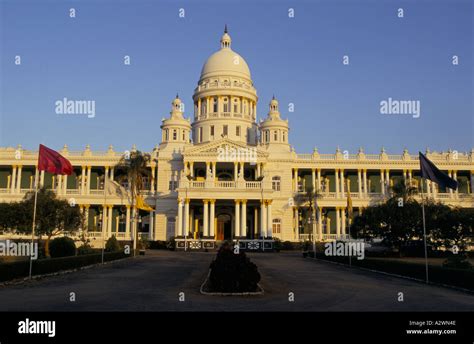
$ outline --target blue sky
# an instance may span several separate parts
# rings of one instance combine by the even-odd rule
[[[401,153],[406,146],[412,154],[424,149],[469,151],[474,145],[473,64],[473,6],[470,0],[422,1],[170,1],[44,1],[0,0],[0,146],[15,146],[19,144],[28,149],[36,149],[40,142],[59,150],[66,142],[71,150],[80,150],[90,143],[92,150],[105,150],[110,143],[118,150],[129,149],[133,143],[141,150],[149,151],[161,140],[160,121],[169,114],[171,101],[177,92],[188,107],[186,115],[190,116],[192,97],[203,63],[218,48],[224,25],[228,23],[233,49],[247,59],[259,97],[258,117],[266,116],[272,93],[279,99],[282,116],[290,121],[290,141],[299,153],[310,153],[315,146],[322,153],[333,153],[337,146],[352,153],[362,146],[367,153],[378,153],[383,145],[389,153]],[[96,100],[96,117],[56,114],[54,102],[63,98]],[[380,101],[390,98],[402,100],[420,100],[421,116],[416,119],[406,115],[380,115]],[[131,56],[131,66],[123,65],[123,55]],[[342,65],[342,55],[349,55],[350,65]],[[452,55],[459,55],[459,65],[452,66]],[[70,7],[76,8],[76,19],[69,18]],[[178,18],[178,8],[185,8],[185,18]],[[404,18],[397,18],[397,8],[404,8]],[[14,65],[15,55],[21,55],[21,66]],[[289,7],[295,9],[295,18],[288,18]],[[295,103],[295,112],[288,113],[289,102]]]

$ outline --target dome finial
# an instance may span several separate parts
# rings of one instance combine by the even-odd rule
[[[225,26],[224,33],[228,33],[227,24],[225,24]]]
[[[231,44],[231,38],[229,34],[228,35],[227,25],[226,23],[224,33],[222,36],[220,41],[221,45],[221,49],[226,48],[230,48]]]
[[[179,95],[180,94],[176,93],[176,99],[179,99]]]

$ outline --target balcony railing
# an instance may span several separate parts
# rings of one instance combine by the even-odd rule
[[[214,181],[210,180],[208,181],[184,181],[180,183],[180,187],[195,189],[230,189],[241,188],[254,190],[258,190],[266,187],[265,183],[260,181]]]

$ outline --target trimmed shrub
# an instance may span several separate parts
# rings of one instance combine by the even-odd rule
[[[215,260],[211,263],[210,268],[209,284],[211,292],[228,292],[232,293],[255,292],[259,289],[257,285],[261,277],[255,264],[251,262],[242,250],[239,254],[235,254],[230,244],[226,242],[220,247]]]
[[[105,251],[108,252],[114,252],[119,251],[121,250],[121,246],[113,234],[106,242],[105,247]]]
[[[73,256],[76,254],[76,248],[74,240],[68,237],[60,237],[53,239],[49,244],[49,248],[51,257],[53,258]]]
[[[447,258],[443,263],[443,267],[449,268],[462,269],[469,269],[472,267],[470,263],[467,259],[467,255],[461,254],[456,254],[458,255],[453,255]]]
[[[81,255],[92,254],[98,251],[91,246],[91,245],[86,243],[82,245],[77,248],[77,255]]]

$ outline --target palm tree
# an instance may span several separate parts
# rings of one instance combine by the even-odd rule
[[[137,224],[138,214],[136,204],[136,199],[140,194],[143,189],[144,183],[144,178],[150,176],[150,170],[147,168],[151,158],[150,154],[136,150],[132,150],[129,154],[124,154],[116,166],[119,171],[125,172],[117,178],[119,182],[126,182],[129,190],[132,207],[132,220],[134,236],[133,241],[134,252],[136,249],[138,238],[138,233]]]
[[[408,183],[405,180],[401,180],[390,188],[391,192],[394,193],[392,197],[397,199],[402,198],[404,202],[411,198],[418,193],[418,189],[414,186],[412,184]]]
[[[308,205],[309,212],[304,220],[304,225],[310,225],[311,223],[312,229],[315,225],[316,219],[316,213],[317,199],[321,197],[320,191],[313,188],[307,188],[306,191],[296,194],[295,201],[298,207],[300,207]],[[314,230],[312,230],[313,235]]]

